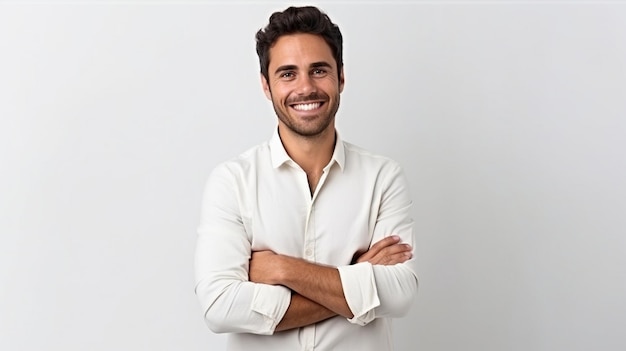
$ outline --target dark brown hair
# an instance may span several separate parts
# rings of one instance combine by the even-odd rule
[[[337,65],[338,74],[341,75],[341,70],[343,66],[342,51],[342,45],[343,41],[341,33],[338,26],[332,22],[328,16],[317,8],[312,6],[306,6],[304,7],[290,7],[282,12],[275,12],[270,16],[268,25],[264,28],[258,31],[256,35],[256,50],[259,58],[260,70],[264,77],[269,81],[268,70],[270,58],[269,51],[272,46],[278,39],[281,36],[290,34],[301,33],[313,34],[321,36],[330,47]]]

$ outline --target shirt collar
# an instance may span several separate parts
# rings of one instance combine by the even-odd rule
[[[276,128],[269,143],[271,156],[272,165],[274,168],[278,168],[283,164],[291,160],[291,159],[284,148],[278,132],[278,128]]]
[[[341,170],[343,171],[345,163],[345,152],[344,143],[339,134],[337,131],[335,131],[336,135],[336,140],[334,152],[330,162],[328,168],[332,165],[333,161],[338,164]]]
[[[284,148],[278,132],[278,128],[276,128],[269,142],[272,166],[275,168],[282,166],[285,162],[294,162],[289,156]],[[325,170],[329,169],[333,163],[337,163],[342,170],[344,169],[345,161],[345,151],[344,144],[338,132],[336,131],[336,140],[334,152],[329,163],[325,168]]]

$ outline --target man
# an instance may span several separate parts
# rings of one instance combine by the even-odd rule
[[[206,185],[196,253],[196,292],[203,308],[206,322],[213,331],[229,333],[228,350],[392,350],[390,318],[405,315],[414,299],[417,288],[417,277],[413,268],[412,251],[413,237],[409,195],[405,178],[398,164],[387,158],[373,154],[341,140],[335,129],[335,118],[344,84],[341,33],[325,14],[313,7],[289,8],[271,15],[269,25],[257,33],[257,52],[260,60],[262,86],[278,117],[278,127],[270,141],[251,149],[234,159],[216,167]]]

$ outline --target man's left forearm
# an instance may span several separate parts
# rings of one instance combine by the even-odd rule
[[[275,328],[275,332],[278,332],[306,326],[328,319],[337,315],[337,314],[323,306],[301,295],[296,292],[292,291],[292,294],[289,307],[281,320]]]

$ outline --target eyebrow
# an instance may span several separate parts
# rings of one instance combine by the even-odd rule
[[[310,67],[313,68],[325,67],[332,68],[332,67],[329,63],[324,61],[319,61],[321,62],[316,62],[311,64]]]
[[[284,71],[295,70],[297,70],[297,66],[295,65],[284,65],[279,67],[275,70],[274,74],[277,74]]]
[[[275,70],[274,74],[277,74],[284,71],[296,70],[299,68],[295,65],[282,65],[284,66],[280,66]],[[315,62],[309,65],[310,68],[314,68],[325,67],[332,68],[332,67],[328,62],[322,61],[318,61],[320,62]]]

